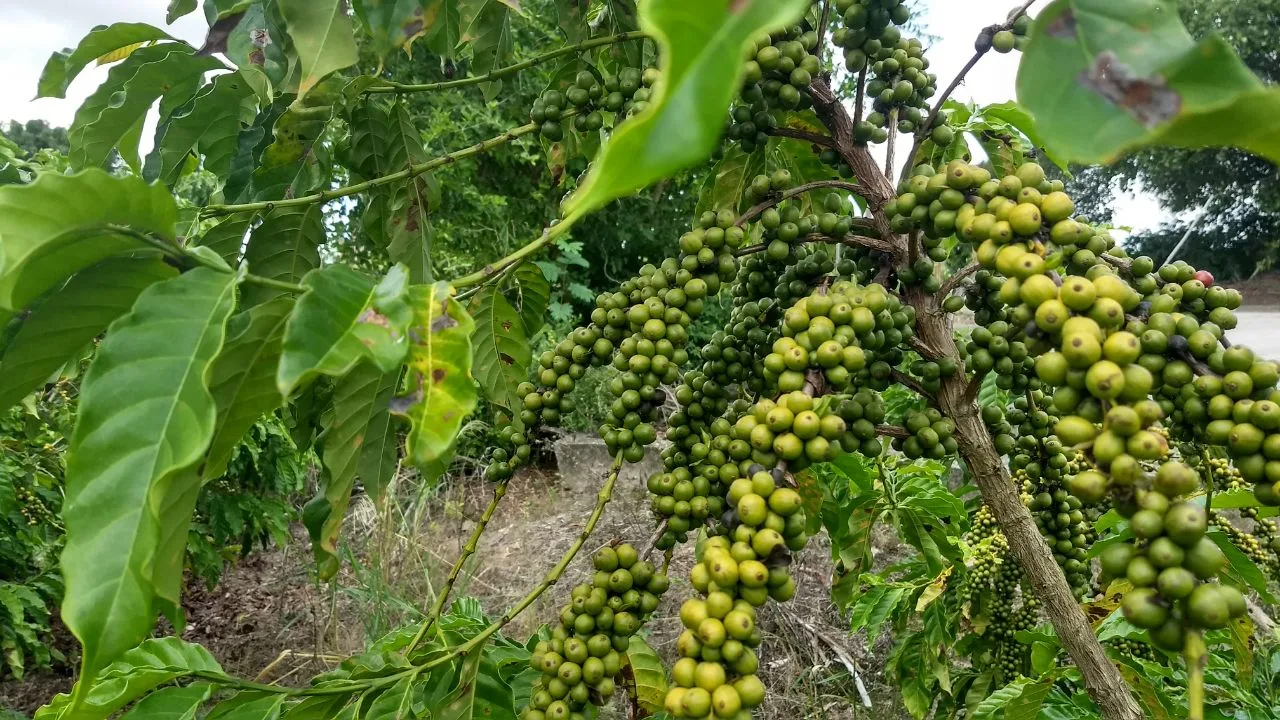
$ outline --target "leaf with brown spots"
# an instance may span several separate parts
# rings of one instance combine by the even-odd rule
[[[1158,0],[1057,0],[1036,17],[1018,74],[1018,99],[1035,117],[1037,131],[1047,149],[1067,161],[1086,164],[1113,161],[1124,153],[1145,145],[1170,145],[1190,148],[1236,146],[1280,162],[1280,89],[1263,84],[1219,35],[1195,41],[1169,3]]]
[[[427,28],[423,4],[418,0],[361,0],[355,3],[358,12],[363,18],[371,39],[371,46],[380,62],[390,54],[402,49],[411,55],[411,44],[422,36]]]
[[[514,413],[522,406],[516,390],[519,384],[527,379],[531,353],[523,322],[513,306],[494,284],[481,289],[471,301],[468,310],[476,322],[472,338],[474,352],[473,367],[476,378],[490,401]]]
[[[406,392],[391,403],[392,413],[408,418],[411,427],[406,443],[406,456],[414,465],[439,467],[451,457],[455,439],[465,419],[475,407],[478,393],[471,375],[473,320],[452,296],[453,290],[446,282],[428,286],[410,286],[407,297],[413,314],[408,330],[409,348],[407,362]]]
[[[408,345],[407,328],[413,315],[407,303],[406,270],[396,265],[381,282],[375,285],[372,279],[344,265],[332,265],[309,273],[303,281],[308,291],[302,295],[287,325],[277,377],[280,392],[287,398],[299,387],[320,375],[340,377],[346,374],[362,359],[367,358],[385,373],[397,368],[405,356]]]

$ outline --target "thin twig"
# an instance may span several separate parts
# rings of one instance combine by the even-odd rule
[[[544,593],[559,580],[567,567],[586,543],[595,529],[612,495],[624,459],[620,452],[615,458],[597,498],[597,502],[581,533],[555,566],[547,574],[541,583],[530,591],[521,601],[511,608],[500,618],[471,639],[453,648],[443,655],[434,656],[432,660],[416,668],[419,672],[425,672],[470,652],[485,642],[530,606]]]
[[[894,381],[905,386],[925,398],[934,401],[934,394],[928,391],[913,378],[898,370],[893,369],[891,376]]]
[[[597,47],[635,40],[642,40],[648,36],[643,31],[632,31],[604,37],[594,38],[539,55],[524,61],[492,71],[483,75],[453,80],[422,84],[408,84],[389,81],[383,84],[372,86],[366,89],[364,93],[403,93],[422,92],[449,89],[498,80],[523,70],[560,57],[578,53]]]
[[[833,149],[836,148],[836,141],[832,138],[817,133],[785,127],[778,127],[766,131],[766,134],[779,137],[787,137],[807,141],[813,144]]]
[[[904,439],[910,435],[910,432],[904,427],[889,425],[876,425],[875,430],[877,435]]]
[[[536,123],[529,123],[468,147],[406,168],[397,172],[377,177],[358,183],[288,199],[237,204],[217,204],[204,206],[200,212],[203,217],[212,217],[247,211],[268,211],[276,208],[305,206],[352,195],[395,182],[410,179],[435,169],[490,150],[525,135],[535,132],[540,126]],[[562,119],[577,113],[571,110],[562,115]]]
[[[855,113],[853,121],[853,125],[855,130],[863,119],[865,94],[865,86],[867,74],[867,67],[865,66],[860,70],[857,82],[855,98]]]
[[[823,180],[810,182],[790,189],[771,197],[767,198],[744,212],[734,223],[736,227],[741,227],[759,216],[764,210],[775,206],[788,199],[816,189],[827,188],[837,188],[860,194],[864,189],[856,183],[840,180]]]
[[[490,501],[478,521],[461,552],[451,568],[445,583],[437,594],[436,599],[427,617],[409,645],[406,653],[411,652],[421,643],[430,627],[437,621],[467,560],[477,551],[479,541],[506,492],[510,477],[508,476],[497,483]]]
[[[812,233],[797,241],[803,243],[818,243],[858,247],[891,255],[896,252],[896,248],[879,238],[859,235],[849,234],[839,238],[834,238],[818,233]],[[766,251],[768,246],[766,242],[740,248],[734,252],[735,257],[742,257]]]
[[[487,265],[481,269],[451,282],[453,287],[460,288],[482,283],[501,273],[508,267],[521,261],[549,244],[566,230],[567,226],[560,224],[547,227],[538,238],[495,262]]]
[[[966,278],[982,268],[978,263],[974,263],[960,270],[943,282],[935,296],[939,302],[944,299]]]
[[[668,523],[669,519],[665,518],[657,527],[647,542],[645,547],[641,555],[641,560],[647,560],[655,548],[657,543],[662,536],[668,529]]]
[[[895,144],[897,137],[898,129],[897,125],[898,109],[895,107],[890,110],[887,121],[888,126],[888,130],[885,167],[884,172],[886,178],[892,181],[895,155]]]
[[[823,0],[817,31],[817,40],[816,47],[819,57],[822,55],[824,38],[829,19],[830,5],[830,0]]]
[[[1037,0],[1026,0],[1004,23],[993,25],[983,29],[976,44],[975,53],[957,74],[950,84],[937,99],[930,112],[916,132],[907,168],[912,166],[923,140],[927,136],[943,106],[973,68],[991,49],[991,38],[995,32],[1010,29],[1017,20],[1024,15]]]

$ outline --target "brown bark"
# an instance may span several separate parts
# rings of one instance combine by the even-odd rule
[[[1144,717],[1122,677],[1106,655],[1075,598],[1066,580],[1015,487],[972,398],[966,392],[968,383],[958,374],[943,382],[937,394],[939,410],[953,421],[960,455],[968,466],[1020,566],[1031,582],[1036,597],[1040,600],[1062,644],[1080,671],[1087,690],[1107,720],[1138,720]],[[931,307],[927,294],[918,290],[907,295],[918,309],[917,332],[928,346],[944,350],[946,356],[956,357],[949,318]]]
[[[979,414],[970,386],[961,372],[943,381],[936,395],[939,410],[953,421],[960,456],[969,468],[1019,564],[1031,582],[1036,597],[1041,602],[1063,646],[1080,671],[1088,691],[1106,720],[1140,720],[1144,716],[1115,665],[1108,659],[1071,590],[1009,476],[1008,470]],[[818,80],[812,89],[817,113],[827,124],[845,161],[849,164],[860,184],[865,188],[875,223],[883,238],[901,248],[896,257],[904,257],[909,238],[893,234],[882,208],[895,194],[893,185],[883,174],[865,148],[853,144],[851,119],[827,86]],[[915,348],[928,358],[961,360],[953,339],[949,315],[940,309],[932,295],[918,287],[906,289],[904,299],[917,310]]]

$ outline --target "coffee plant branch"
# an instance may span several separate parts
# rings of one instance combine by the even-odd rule
[[[237,204],[218,204],[208,205],[201,209],[201,217],[214,217],[241,212],[266,211],[278,208],[304,206],[353,195],[396,182],[413,178],[440,167],[486,152],[525,135],[535,132],[539,124],[530,123],[512,129],[463,149],[408,167],[397,172],[349,185],[288,199]],[[574,114],[571,110],[562,117],[568,117]]]
[[[408,84],[391,81],[369,87],[363,92],[371,94],[427,92],[461,87],[489,82],[507,77],[524,70],[554,59],[568,55],[578,54],[590,49],[635,40],[642,40],[649,36],[641,31],[633,31],[591,39],[532,57],[524,61],[494,70],[486,74],[453,80],[422,84]]]
[[[505,495],[510,478],[505,478],[497,483],[494,489],[492,498],[477,523],[461,552],[451,568],[445,583],[439,591],[431,609],[406,651],[411,652],[421,643],[428,631],[438,620],[466,561],[477,551],[479,541],[502,499]]]

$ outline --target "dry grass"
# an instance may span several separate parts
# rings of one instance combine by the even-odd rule
[[[311,554],[305,532],[298,528],[290,547],[258,553],[228,571],[218,589],[188,588],[186,603],[190,623],[184,637],[207,645],[231,673],[283,684],[297,684],[362,648],[368,640],[416,619],[434,602],[435,595],[491,497],[491,488],[476,477],[462,477],[435,488],[421,488],[412,473],[402,473],[393,487],[394,501],[376,509],[366,497],[354,498],[343,533],[347,556],[335,584],[317,584],[311,572]],[[869,651],[862,637],[851,636],[827,594],[832,570],[826,536],[818,536],[794,561],[799,592],[792,602],[762,609],[759,622],[766,639],[761,649],[761,673],[770,690],[766,705],[755,715],[762,720],[904,718],[894,690],[880,683],[880,669],[889,645],[884,637]],[[531,469],[515,478],[453,593],[472,595],[495,617],[521,598],[556,562],[579,533],[595,501],[595,489],[578,482],[568,485],[556,474]],[[620,482],[585,553],[614,540],[644,545],[653,529],[642,479],[630,477]],[[644,633],[666,662],[674,661],[679,602],[693,593],[686,576],[693,561],[691,545],[678,549],[670,561],[671,589]],[[559,583],[504,631],[510,637],[525,638],[558,613],[573,586],[588,577],[586,561],[573,562]],[[29,713],[51,695],[70,687],[69,670],[35,676],[24,683],[0,682],[0,705]],[[853,673],[858,673],[874,705],[870,712],[863,707]],[[897,553],[887,533],[878,542],[889,555]],[[613,708],[600,717],[620,720],[625,714]]]

